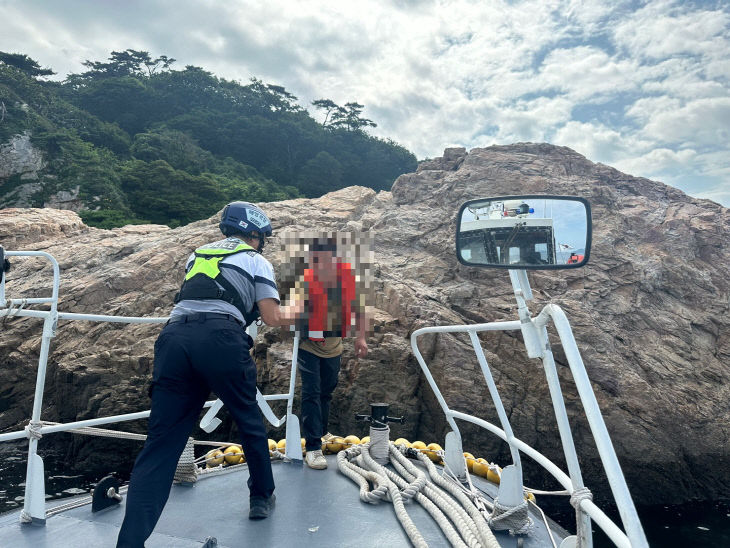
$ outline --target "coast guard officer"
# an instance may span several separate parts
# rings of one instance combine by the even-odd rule
[[[117,541],[117,547],[141,547],[153,531],[168,498],[178,460],[193,427],[211,390],[222,400],[236,422],[249,469],[250,519],[267,518],[274,505],[274,486],[265,427],[256,400],[256,367],[249,353],[253,341],[243,330],[260,315],[267,326],[293,325],[298,305],[281,308],[272,266],[261,254],[267,236],[273,234],[270,221],[261,209],[247,202],[233,202],[224,209],[219,227],[226,238],[197,249],[188,260],[185,278],[168,321],[155,343],[155,357],[147,440],[135,463],[127,496],[125,517]]]

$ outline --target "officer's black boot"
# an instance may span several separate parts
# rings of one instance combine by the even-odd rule
[[[276,497],[273,493],[269,498],[261,497],[250,497],[250,504],[249,519],[255,520],[268,518],[275,504]]]

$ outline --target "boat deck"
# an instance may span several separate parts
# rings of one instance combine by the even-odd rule
[[[245,465],[232,468],[230,472],[205,476],[193,485],[173,485],[169,500],[153,534],[146,543],[147,548],[176,548],[201,547],[207,537],[216,537],[219,547],[262,546],[290,547],[409,546],[409,540],[401,526],[390,503],[372,505],[359,501],[358,486],[338,471],[335,456],[327,456],[329,469],[322,472],[299,464],[276,461],[272,463],[276,485],[277,504],[269,519],[257,521],[248,520],[248,470]],[[45,527],[18,523],[19,510],[0,516],[0,546],[18,548],[113,547],[123,518],[125,500],[114,507],[92,514],[90,504],[59,513],[48,518]],[[408,513],[430,546],[445,546],[449,543],[429,514],[416,502],[407,504]],[[523,547],[552,547],[541,517],[531,506],[530,510],[534,525],[533,533],[521,538]],[[473,475],[473,484],[491,497],[496,493],[496,485]],[[518,547],[518,538],[499,531],[496,536],[502,547]],[[557,546],[568,533],[555,525],[553,533]],[[65,504],[74,499],[67,499],[61,502]]]

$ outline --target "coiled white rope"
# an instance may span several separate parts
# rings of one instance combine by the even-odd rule
[[[422,471],[416,469],[417,475],[415,481],[422,485],[421,490],[415,494],[415,498],[432,516],[442,530],[452,546],[480,546],[477,540],[469,530],[464,530],[467,525],[456,517],[457,530],[452,525],[448,518],[454,515],[454,510],[449,506],[450,501],[443,499],[428,486],[428,479]],[[415,477],[403,467],[403,463],[398,461],[406,458],[401,455],[396,447],[392,445],[393,465],[398,473],[385,469],[387,473],[399,478],[402,483],[407,484],[403,477]],[[466,541],[462,540],[463,535]],[[463,534],[459,533],[463,530]]]
[[[24,429],[26,432],[29,439],[34,439],[39,440],[42,438],[42,434],[40,430],[44,423],[40,421],[35,421],[31,420],[28,425],[25,426]]]
[[[389,461],[389,428],[375,428],[371,427],[370,430],[371,437],[370,448],[370,455],[378,464],[383,465],[387,464]]]
[[[494,508],[492,514],[489,519],[489,525],[496,530],[508,530],[513,534],[528,534],[532,528],[532,521],[528,514],[528,504],[526,500],[516,506],[507,506],[500,504],[498,497],[494,502]]]
[[[360,499],[371,504],[376,504],[383,500],[388,500],[385,496],[386,490],[390,501],[393,503],[396,515],[413,545],[419,548],[424,548],[428,546],[417,528],[408,515],[403,502],[403,498],[395,483],[388,478],[386,474],[380,474],[373,470],[367,470],[351,463],[348,458],[354,458],[363,452],[368,453],[369,445],[352,447],[345,451],[340,451],[337,456],[338,468],[341,472],[360,486]],[[371,493],[369,489],[368,481],[372,482],[375,488]],[[383,468],[375,462],[371,459],[376,468]]]
[[[574,490],[570,497],[570,503],[578,512],[580,503],[583,500],[592,500],[593,498],[592,492],[586,487],[583,487],[578,489]]]
[[[481,514],[475,511],[473,517],[466,511],[464,506],[455,501],[445,492],[433,483],[429,482],[424,486],[424,492],[434,503],[438,505],[456,526],[468,546],[484,546],[490,548],[495,548],[499,546]],[[395,469],[406,478],[418,473],[423,474],[421,470],[404,456],[403,452],[409,452],[405,447],[399,448],[393,446],[395,459],[391,461]],[[432,478],[436,476],[441,480],[436,468],[427,456],[419,452],[415,452],[416,456],[426,467]],[[465,497],[462,501],[473,508],[472,502]],[[484,524],[481,528],[477,525],[478,521]]]
[[[198,469],[195,463],[193,438],[189,437],[185,447],[178,461],[174,475],[174,482],[194,483],[197,481]]]
[[[483,515],[473,502],[473,500],[464,494],[463,490],[440,475],[436,467],[428,457],[422,453],[418,453],[418,459],[425,465],[433,482],[440,487],[447,491],[461,503],[461,507],[469,514],[471,521],[476,528],[481,541],[484,546],[491,546],[495,547],[499,546]]]
[[[416,546],[426,546],[425,542],[406,512],[402,500],[415,499],[432,516],[453,546],[475,548],[499,548],[498,544],[482,515],[468,497],[440,477],[436,468],[426,455],[419,454],[418,458],[425,466],[431,478],[438,478],[432,483],[422,469],[409,461],[399,448],[387,441],[388,429],[381,431],[371,428],[371,444],[356,446],[337,454],[338,469],[360,486],[360,500],[374,504],[386,499],[392,501],[398,518],[412,543]],[[376,461],[375,456],[382,459],[384,445],[387,449],[390,463],[395,470],[391,470]],[[458,501],[451,498],[449,491]]]

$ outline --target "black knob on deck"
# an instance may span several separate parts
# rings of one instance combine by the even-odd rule
[[[388,416],[389,404],[383,403],[371,403],[371,415],[360,414],[356,414],[355,418],[362,421],[369,422],[377,428],[384,428],[388,422],[397,422],[401,424],[405,424],[405,417],[392,417]]]

